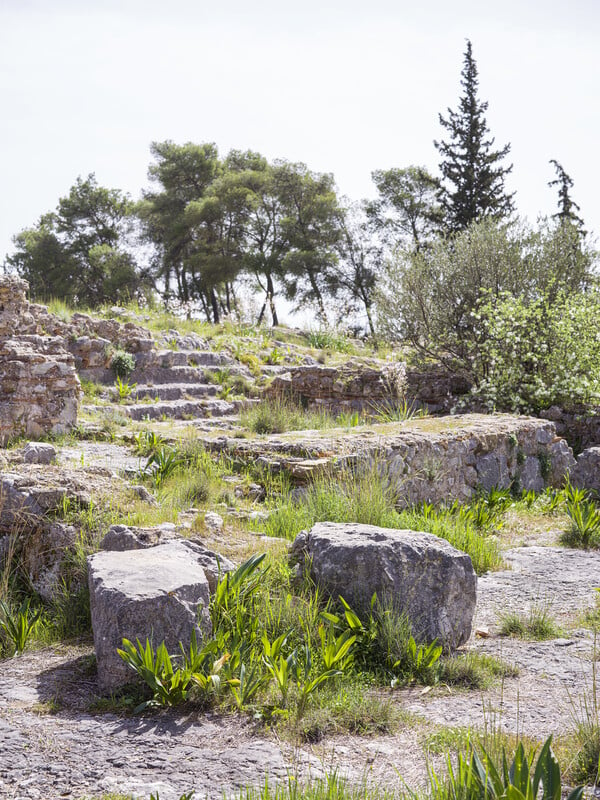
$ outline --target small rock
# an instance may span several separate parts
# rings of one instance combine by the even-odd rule
[[[558,647],[567,647],[572,645],[575,643],[570,639],[561,638],[554,640],[554,645]]]
[[[475,630],[475,635],[476,637],[485,638],[489,638],[490,634],[489,630],[486,628],[480,627]]]
[[[142,501],[155,506],[157,505],[157,502],[153,495],[142,485],[131,485],[131,491]]]
[[[26,463],[43,464],[50,464],[56,459],[56,451],[53,445],[48,443],[34,442],[30,442],[22,449],[23,459]]]
[[[224,522],[222,517],[218,514],[214,512],[207,512],[204,517],[204,521],[205,527],[212,531],[216,532],[222,530],[224,526]]]

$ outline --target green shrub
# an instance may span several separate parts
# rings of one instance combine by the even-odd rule
[[[113,354],[110,362],[110,366],[117,378],[123,379],[127,379],[134,370],[136,365],[136,360],[133,354],[123,350],[118,349]]]
[[[501,321],[495,326],[492,318],[488,316],[490,333],[498,332],[498,339],[492,342],[502,361],[509,361],[522,376],[525,370],[517,364],[519,355],[528,353],[530,349],[519,344],[521,322],[517,317],[513,325],[499,298],[506,296],[516,297],[517,308],[541,297],[553,298],[563,290],[568,294],[580,291],[590,285],[594,254],[572,226],[543,222],[534,231],[518,220],[508,223],[487,218],[473,224],[468,229],[451,237],[437,239],[430,246],[417,251],[399,248],[383,269],[376,298],[377,315],[380,331],[390,339],[409,341],[424,355],[453,366],[458,362],[461,368],[472,374],[472,360],[480,345],[486,346],[486,332],[476,315],[482,292],[489,292],[492,305],[500,309]],[[500,379],[493,384],[510,401],[513,390],[520,397],[518,381],[504,370],[505,376],[511,378],[510,386],[504,393]],[[561,365],[560,358],[569,351],[566,345],[555,358],[561,374],[570,372],[571,358]],[[596,329],[593,324],[585,333],[589,342]],[[536,343],[529,328],[526,341]],[[508,339],[501,339],[501,329],[507,329]],[[542,327],[540,345],[546,336]],[[484,378],[486,373],[475,372],[477,377]],[[498,369],[488,360],[493,372]]]

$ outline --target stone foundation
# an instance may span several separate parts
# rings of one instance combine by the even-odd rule
[[[558,437],[553,423],[528,417],[469,414],[438,418],[431,417],[400,423],[379,424],[336,430],[290,432],[253,441],[226,437],[201,440],[208,449],[218,450],[242,461],[250,461],[271,471],[286,470],[298,484],[325,470],[339,471],[346,467],[375,468],[388,479],[400,506],[405,507],[424,502],[439,503],[466,502],[479,490],[488,491],[493,488],[542,491],[547,486],[559,487],[575,462],[572,452],[565,441]]]

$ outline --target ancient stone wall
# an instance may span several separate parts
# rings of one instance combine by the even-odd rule
[[[376,411],[383,407],[406,401],[412,407],[425,409],[431,413],[447,413],[455,406],[460,396],[468,392],[470,387],[464,379],[441,368],[408,369],[404,363],[396,362],[381,366],[381,361],[370,364],[349,362],[340,367],[328,367],[319,365],[299,366],[275,378],[268,390],[270,396],[295,396],[310,408],[322,408],[334,413],[345,411]]]
[[[467,502],[478,490],[488,491],[495,487],[519,492],[523,489],[541,491],[548,486],[560,487],[575,463],[572,452],[565,441],[558,437],[553,423],[533,418],[508,415],[467,414],[437,418],[431,417],[400,423],[379,424],[336,430],[289,432],[254,441],[225,437],[201,440],[208,449],[219,450],[242,461],[250,461],[272,472],[283,470],[300,484],[322,471],[339,471],[342,478],[344,467],[374,467],[385,476],[396,495],[398,504],[405,507],[424,502],[438,503]]]
[[[577,454],[588,448],[600,444],[600,406],[583,406],[569,410],[562,409],[557,406],[552,407],[540,413],[541,417],[553,421],[559,435],[564,437]]]
[[[64,347],[64,341],[61,337],[41,335],[41,329],[26,298],[27,282],[13,276],[1,276],[0,281],[0,444],[6,444],[11,438],[23,436],[36,438],[48,433],[65,433],[76,423],[78,404],[81,390],[73,356]]]

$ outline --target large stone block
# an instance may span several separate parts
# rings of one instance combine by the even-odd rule
[[[155,647],[164,641],[170,653],[179,651],[179,642],[188,645],[194,629],[200,639],[210,626],[208,613],[209,597],[209,585],[202,566],[191,549],[178,542],[171,542],[156,547],[119,552],[100,552],[88,557],[88,575],[90,591],[92,623],[100,687],[105,690],[113,690],[132,680],[132,673],[116,652],[124,638],[144,641],[151,638]]]
[[[359,613],[368,614],[372,593],[377,592],[378,598],[391,601],[399,610],[406,611],[411,620],[415,636],[429,641],[436,639],[447,648],[452,649],[466,642],[470,635],[476,600],[477,579],[469,556],[457,550],[444,540],[428,533],[383,528],[355,523],[337,523],[326,522],[316,524],[310,531],[299,533],[292,546],[291,557],[302,575],[307,570],[315,583],[330,596],[336,598],[340,595]]]

